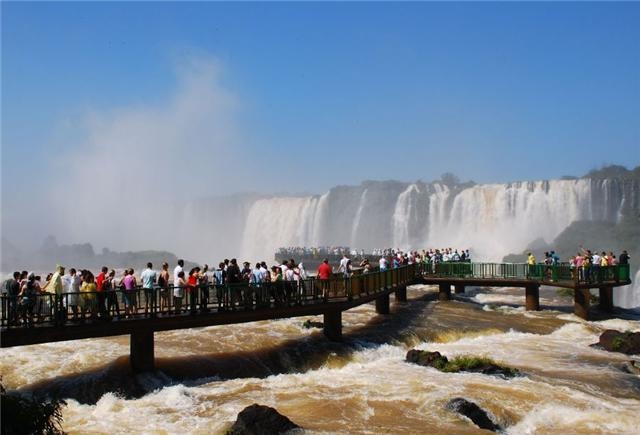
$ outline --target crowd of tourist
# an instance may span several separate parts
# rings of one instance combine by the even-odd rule
[[[151,263],[137,275],[132,267],[117,272],[104,266],[96,276],[89,270],[67,269],[60,265],[43,280],[32,272],[16,272],[3,285],[3,314],[8,320],[9,325],[23,324],[28,326],[54,312],[62,316],[54,321],[83,321],[88,318],[97,319],[130,318],[137,314],[164,313],[182,313],[195,308],[207,311],[211,299],[220,311],[242,307],[256,306],[266,302],[292,301],[301,296],[305,280],[311,277],[321,281],[329,279],[336,274],[345,278],[351,277],[355,268],[364,274],[419,263],[430,264],[433,271],[439,263],[472,261],[469,249],[442,248],[404,251],[393,248],[375,249],[370,256],[363,253],[354,256],[347,247],[297,248],[279,252],[316,255],[341,253],[342,257],[334,267],[326,257],[317,269],[308,273],[302,262],[297,262],[292,258],[270,266],[264,261],[239,263],[236,259],[225,259],[212,269],[205,265],[184,270],[184,260],[179,260],[171,272],[165,261],[156,271]],[[569,265],[575,277],[583,281],[589,281],[598,275],[599,268],[629,263],[629,254],[624,250],[617,259],[614,254],[583,249],[570,259]],[[559,256],[553,251],[544,252],[544,261],[538,262],[532,252],[528,252],[527,265],[561,265]],[[264,295],[254,290],[262,284],[272,282],[289,283],[282,287],[284,294],[274,293]],[[226,284],[249,283],[236,291],[222,291]],[[198,307],[193,306],[196,293]]]
[[[569,258],[568,265],[571,271],[571,277],[582,282],[591,282],[605,278],[599,275],[603,271],[611,272],[609,269],[603,269],[609,266],[624,265],[629,264],[630,257],[626,249],[620,254],[619,259],[611,250],[610,252],[580,248],[576,255]],[[538,261],[532,252],[527,252],[527,264],[530,266],[542,265],[547,266],[557,266],[562,264],[559,255],[554,251],[548,251],[544,253],[543,261]],[[550,274],[551,269],[545,269],[547,275]]]
[[[279,256],[294,257],[307,257],[322,258],[328,256],[340,256],[346,254],[354,256],[358,255],[358,251],[344,246],[336,246],[302,247],[296,246],[294,247],[282,247],[278,249],[277,254]],[[359,252],[364,254],[364,249]]]

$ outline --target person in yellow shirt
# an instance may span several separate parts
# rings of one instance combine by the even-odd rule
[[[526,255],[528,255],[527,262],[528,265],[535,265],[536,263],[536,259],[534,255],[530,252]]]
[[[85,271],[83,275],[83,282],[80,289],[81,295],[81,301],[82,316],[83,321],[88,310],[91,314],[91,318],[95,318],[96,314],[96,303],[95,305],[97,287],[95,281],[93,274],[89,271]]]

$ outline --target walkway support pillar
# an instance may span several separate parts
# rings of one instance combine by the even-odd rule
[[[130,364],[132,369],[135,373],[146,372],[155,370],[154,359],[154,331],[146,329],[142,329],[131,333],[130,338]]]
[[[609,312],[613,311],[613,287],[600,287],[599,290],[599,306],[602,311]]]
[[[341,341],[342,337],[341,310],[335,310],[324,311],[324,325],[323,330],[324,334],[329,340],[334,341]]]
[[[590,300],[591,294],[588,288],[581,288],[575,289],[574,304],[574,314],[579,317],[588,320],[588,313],[590,304]]]
[[[539,297],[539,285],[534,285],[533,284],[525,286],[526,306],[526,311],[536,311],[540,310]]]
[[[439,292],[438,299],[441,301],[446,301],[451,299],[451,285],[449,284],[439,284]]]
[[[398,302],[407,302],[407,290],[406,286],[403,286],[398,288],[395,292],[395,301]]]
[[[460,284],[456,284],[454,287],[454,290],[455,294],[464,294],[465,292],[465,286]]]
[[[381,296],[376,299],[376,312],[379,314],[389,314],[390,312],[390,298],[389,294],[386,294]]]

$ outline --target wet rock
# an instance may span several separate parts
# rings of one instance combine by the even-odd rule
[[[487,375],[497,376],[505,378],[512,378],[521,375],[519,371],[515,369],[509,367],[505,367],[495,364],[491,363],[487,363],[477,367],[461,369],[461,371],[474,372],[481,373]]]
[[[626,362],[622,365],[622,370],[628,373],[635,375],[640,376],[640,361],[632,361],[634,360]]]
[[[231,428],[227,431],[227,435],[265,435],[288,434],[303,434],[304,430],[273,408],[257,404],[253,404],[244,409],[238,414],[237,419]]]
[[[465,355],[454,358],[450,360],[436,351],[434,352],[413,349],[408,352],[406,356],[406,361],[429,367],[433,367],[443,372],[456,373],[461,371],[479,373],[507,378],[512,378],[522,374],[516,369],[499,365],[489,358]]]
[[[446,408],[452,411],[462,415],[468,418],[480,428],[492,431],[498,431],[502,428],[492,420],[487,413],[487,412],[474,403],[463,398],[454,398],[447,403]]]
[[[430,367],[434,367],[438,369],[441,369],[447,365],[448,361],[447,357],[440,354],[438,351],[432,352],[414,349],[407,352],[406,361],[420,365]]]
[[[602,333],[596,346],[612,352],[619,352],[631,355],[632,354],[640,354],[640,333],[628,331],[626,332],[622,332],[615,330],[607,330]]]
[[[322,329],[324,327],[324,323],[322,322],[307,320],[303,323],[303,327],[307,329],[316,328]]]

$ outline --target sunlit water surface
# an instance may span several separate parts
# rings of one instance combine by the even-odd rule
[[[155,333],[157,373],[134,376],[128,369],[129,336],[66,342],[4,349],[0,350],[0,367],[5,387],[65,397],[64,430],[70,434],[163,433],[198,434],[225,433],[241,410],[254,403],[272,406],[312,434],[447,433],[476,433],[480,430],[466,419],[444,408],[451,398],[463,397],[485,408],[506,431],[513,434],[540,433],[636,433],[640,424],[640,377],[622,371],[622,365],[636,357],[590,348],[604,329],[640,331],[640,317],[633,313],[623,313],[623,318],[586,322],[572,315],[571,299],[559,297],[553,289],[541,290],[542,312],[525,312],[523,289],[473,289],[449,302],[438,302],[432,286],[411,286],[408,304],[392,304],[392,315],[378,316],[372,303],[343,313],[344,344],[330,343],[318,328],[306,329],[302,324],[307,320],[322,322],[322,316]],[[413,348],[436,350],[449,357],[463,354],[484,355],[520,370],[525,375],[511,379],[468,373],[449,374],[404,362],[406,353]]]

